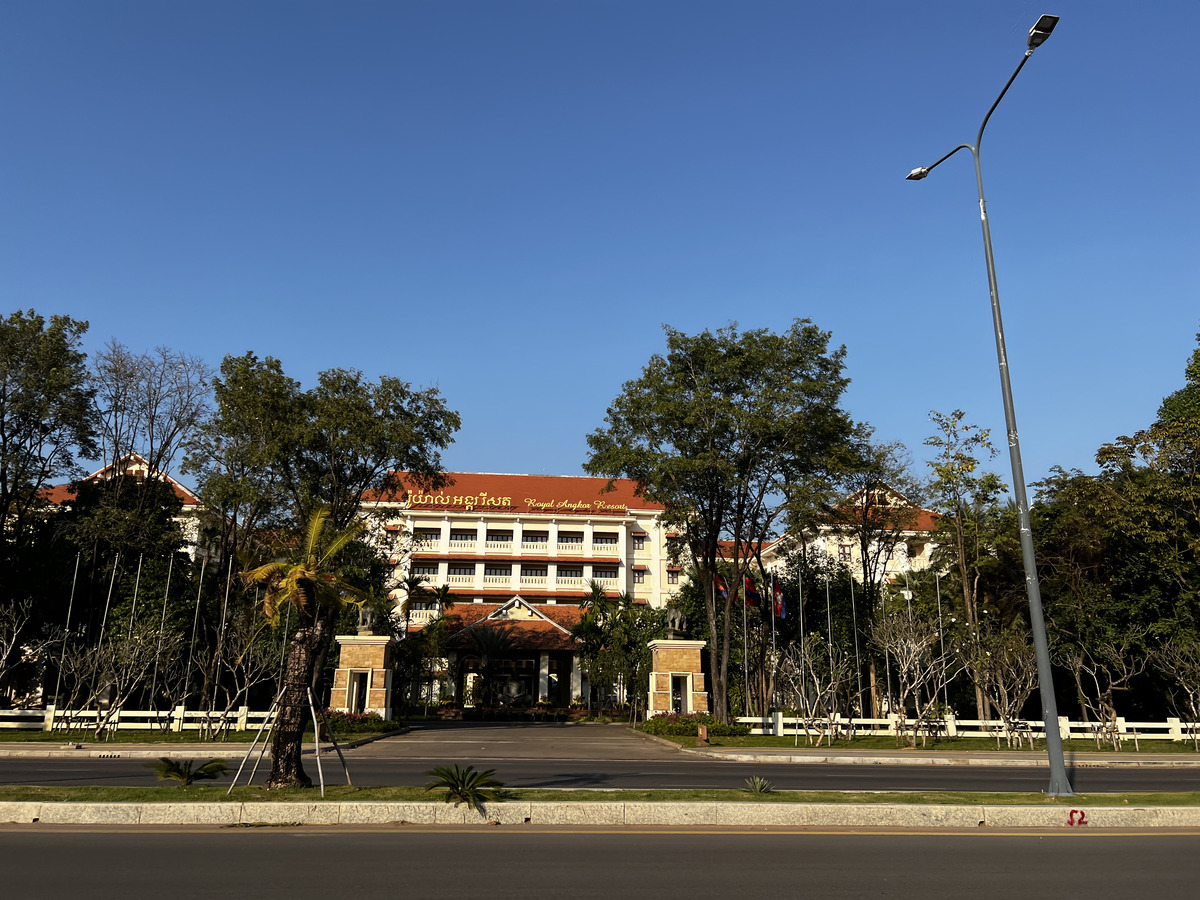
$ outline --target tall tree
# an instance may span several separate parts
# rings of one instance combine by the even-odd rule
[[[56,480],[80,472],[75,460],[77,454],[87,457],[95,454],[96,415],[92,404],[93,392],[87,381],[86,357],[79,345],[89,323],[62,316],[52,316],[48,322],[34,311],[17,311],[0,320],[0,603],[9,603],[31,588],[27,569],[33,511],[41,502],[41,491]]]
[[[927,438],[925,444],[936,449],[937,454],[929,463],[933,476],[931,489],[941,516],[935,536],[939,549],[934,562],[950,569],[959,583],[967,629],[979,630],[981,588],[983,579],[998,564],[994,550],[1001,514],[998,499],[1006,487],[1000,476],[982,469],[981,457],[994,458],[996,451],[990,440],[990,431],[966,422],[964,411],[956,410],[949,414],[930,412],[939,433]],[[987,719],[987,700],[981,684],[975,685],[977,716]]]
[[[272,769],[267,782],[268,788],[298,786],[311,787],[311,779],[306,775],[301,760],[301,742],[306,723],[305,714],[308,708],[308,693],[320,650],[325,644],[336,613],[347,603],[360,602],[362,591],[344,577],[338,564],[341,557],[366,527],[361,520],[340,531],[328,528],[328,515],[319,510],[310,520],[303,544],[292,560],[272,562],[242,573],[245,583],[263,588],[263,613],[272,624],[278,624],[280,610],[287,606],[295,610],[296,630],[288,651],[278,703],[279,707],[272,738]]]
[[[720,599],[711,585],[725,541],[733,541],[733,567],[740,577],[750,566],[745,552],[773,535],[787,508],[813,496],[813,483],[822,484],[849,439],[852,424],[837,404],[849,380],[843,376],[845,348],[829,349],[830,336],[805,319],[798,319],[781,335],[764,329],[740,332],[736,325],[691,336],[667,327],[667,355],[652,357],[639,378],[628,382],[607,412],[605,426],[589,435],[590,456],[584,468],[592,474],[633,479],[642,495],[665,506],[664,523],[679,534],[672,551],[691,554],[705,583],[714,712],[722,722],[728,719],[728,672],[731,649],[731,611],[736,589]]]
[[[865,643],[875,612],[880,608],[882,587],[888,580],[887,564],[902,551],[907,559],[906,535],[916,530],[922,515],[923,485],[912,475],[910,457],[903,443],[875,441],[870,425],[860,424],[856,429],[848,464],[839,484],[848,494],[827,508],[823,525],[857,543],[859,554],[858,578],[861,585],[860,601],[859,636]],[[874,657],[868,660],[871,703],[874,716],[879,714],[880,704]]]

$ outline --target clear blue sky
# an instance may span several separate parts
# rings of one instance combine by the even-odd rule
[[[1026,32],[1042,12],[1063,17],[1051,40],[1033,56],[989,125],[982,156],[1027,475],[1034,481],[1055,464],[1092,470],[1098,445],[1150,423],[1163,396],[1178,387],[1200,323],[1197,207],[1200,2],[1020,2],[706,2],[702,0],[439,0],[435,2],[55,2],[0,5],[0,313],[28,307],[90,320],[89,350],[115,337],[136,351],[163,345],[219,363],[225,354],[275,355],[307,387],[321,368],[352,367],[439,387],[465,423],[445,461],[450,469],[575,474],[609,402],[663,344],[662,323],[690,332],[729,324],[784,329],[794,316],[809,316],[848,349],[848,411],[923,457],[929,410],[963,409],[1003,442],[1003,424],[973,172],[965,154],[916,184],[903,176],[974,136],[984,113],[1023,54]]]

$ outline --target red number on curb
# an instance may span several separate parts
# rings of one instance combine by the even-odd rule
[[[1085,811],[1072,808],[1069,813],[1067,824],[1072,827],[1077,826],[1085,826],[1089,824],[1086,819]]]

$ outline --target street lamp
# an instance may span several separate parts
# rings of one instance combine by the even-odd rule
[[[998,288],[981,172],[979,150],[984,130],[992,114],[1035,49],[1047,40],[1059,20],[1056,16],[1042,15],[1028,34],[1028,47],[1016,69],[983,119],[974,145],[961,144],[929,166],[915,169],[905,177],[909,180],[921,180],[948,158],[963,149],[969,150],[974,159],[997,354],[1011,463],[1014,493],[1019,517],[1020,538],[1037,664],[1050,770],[1049,796],[1072,796],[1073,792],[1066,773],[1047,639],[1033,544],[1028,504],[998,296]]]

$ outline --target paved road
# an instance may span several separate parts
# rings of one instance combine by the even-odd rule
[[[5,894],[14,897],[156,898],[166,894],[177,900],[202,897],[321,898],[344,896],[414,896],[429,900],[477,896],[497,899],[560,896],[582,899],[691,897],[751,900],[801,896],[832,898],[968,896],[976,900],[1053,897],[1193,897],[1200,874],[1197,834],[1091,832],[1024,834],[973,831],[968,833],[762,833],[743,829],[675,831],[586,829],[573,834],[520,828],[426,829],[414,826],[368,829],[188,829],[177,832],[126,828],[67,828],[0,826],[0,858],[5,859]]]
[[[499,725],[419,729],[401,736],[371,743],[346,752],[354,782],[359,785],[423,785],[429,780],[424,773],[432,767],[457,762],[497,769],[497,777],[510,787],[611,788],[741,788],[749,775],[767,776],[782,790],[868,790],[1041,791],[1049,780],[1044,769],[1019,767],[850,765],[743,762],[710,759],[686,753],[615,726],[509,726]],[[150,785],[157,783],[142,759],[0,759],[0,784],[60,784]],[[1200,790],[1200,767],[1123,769],[1081,768],[1071,771],[1076,792]],[[340,783],[342,775],[336,757],[326,754],[324,762],[328,783]],[[239,759],[247,747],[227,744],[230,759]],[[316,768],[311,755],[304,764],[315,781]],[[207,749],[199,758],[217,754]]]

